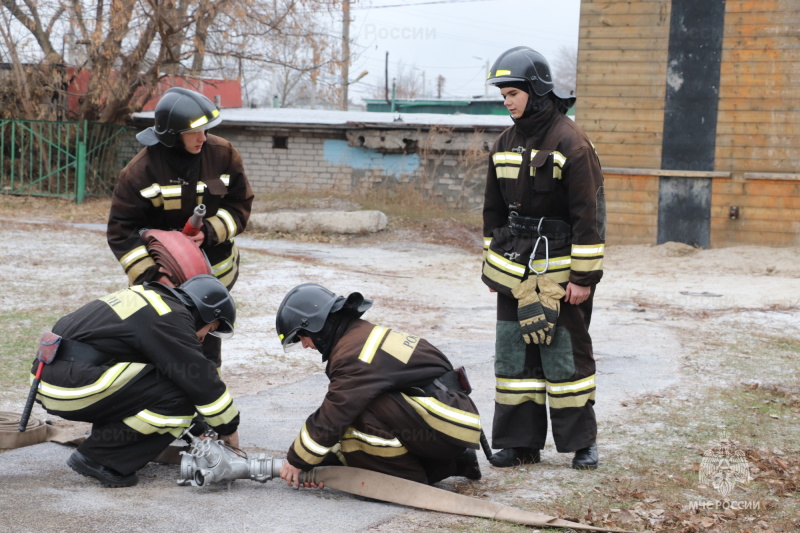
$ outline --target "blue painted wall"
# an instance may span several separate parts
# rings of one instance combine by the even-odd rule
[[[420,164],[419,156],[415,154],[382,154],[376,151],[363,148],[349,146],[346,140],[324,140],[324,160],[332,165],[349,167],[358,170],[377,170],[386,175],[399,179],[401,176],[411,174],[419,168]]]

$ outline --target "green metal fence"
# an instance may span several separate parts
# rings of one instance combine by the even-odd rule
[[[0,119],[0,191],[5,194],[41,196],[52,196],[72,198],[79,204],[88,196],[110,196],[119,173],[126,161],[120,154],[133,144],[134,130],[128,127],[94,122],[59,122]]]

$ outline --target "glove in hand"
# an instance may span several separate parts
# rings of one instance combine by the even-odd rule
[[[560,310],[560,302],[567,292],[556,282],[547,276],[538,276],[537,284],[539,289],[539,299],[548,324],[546,331],[545,343],[549,346],[555,333],[555,328]]]
[[[534,343],[535,344],[545,342],[546,336],[545,331],[548,325],[543,309],[536,291],[537,281],[536,276],[525,280],[512,290],[513,296],[518,299],[518,318],[521,328],[522,335],[526,344]]]

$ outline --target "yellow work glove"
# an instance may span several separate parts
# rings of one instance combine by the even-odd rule
[[[566,292],[557,282],[546,276],[538,276],[539,299],[548,324],[545,341],[548,346],[552,342],[552,337],[555,333],[555,328],[560,310],[560,300],[564,297]]]
[[[513,296],[518,299],[518,318],[521,328],[522,335],[526,344],[532,343],[537,344],[544,342],[546,337],[545,330],[547,327],[547,321],[543,309],[536,291],[536,276],[525,280],[512,290]]]

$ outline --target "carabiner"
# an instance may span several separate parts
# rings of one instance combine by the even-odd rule
[[[528,267],[530,271],[538,275],[546,273],[549,267],[549,242],[546,236],[541,235],[541,226],[544,220],[543,216],[539,221],[537,228],[538,237],[533,247],[529,260]],[[539,243],[544,238],[545,248],[545,261],[544,268],[540,271],[536,270],[533,265],[534,260]]]

